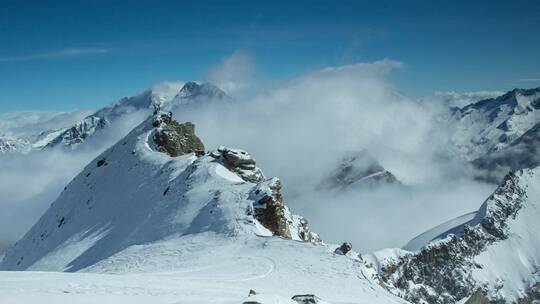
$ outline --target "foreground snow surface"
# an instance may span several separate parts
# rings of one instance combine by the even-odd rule
[[[364,276],[363,263],[351,257],[333,254],[330,246],[287,240],[275,237],[223,237],[213,233],[204,233],[193,236],[178,238],[142,245],[135,245],[77,273],[45,272],[0,272],[0,302],[4,304],[19,303],[56,303],[60,302],[77,303],[240,303],[246,300],[250,288],[259,293],[248,300],[264,303],[296,303],[290,300],[293,295],[304,294],[315,294],[327,303],[405,303],[392,295]]]

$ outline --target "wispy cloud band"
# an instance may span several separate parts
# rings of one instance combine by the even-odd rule
[[[101,54],[108,53],[110,50],[106,48],[69,48],[56,51],[43,53],[38,53],[25,55],[21,55],[0,57],[0,62],[5,62],[28,61],[34,60],[55,59],[69,57],[80,56],[84,55]]]

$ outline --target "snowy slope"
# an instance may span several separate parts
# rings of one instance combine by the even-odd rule
[[[187,304],[228,303],[240,304],[246,301],[257,301],[262,304],[272,304],[276,303],[299,304],[290,300],[292,296],[302,294],[315,294],[326,303],[347,304],[407,303],[392,295],[373,282],[364,277],[362,264],[348,257],[334,254],[324,246],[272,237],[249,237],[227,238],[204,234],[196,236],[181,238],[140,246],[134,246],[84,272],[72,273],[44,272],[0,272],[0,296],[3,304],[48,303],[68,302],[77,303],[179,303]],[[257,291],[257,296],[248,297],[249,289]]]
[[[418,251],[420,250],[431,242],[447,237],[450,234],[460,234],[463,230],[465,225],[476,225],[478,222],[477,211],[471,212],[450,220],[439,225],[417,236],[408,242],[403,248],[404,250],[411,251]]]
[[[382,260],[375,254],[368,259],[377,263],[380,282],[393,292],[413,302],[442,303],[452,303],[466,299],[479,289],[484,293],[489,301],[500,303],[516,303],[521,299],[524,303],[534,297],[531,288],[540,281],[540,177],[540,168],[522,170],[508,174],[499,187],[482,205],[473,219],[468,221],[467,225],[459,224],[451,230],[456,234],[448,234],[443,238],[438,237],[419,251],[414,253],[400,251],[392,259]],[[381,254],[383,258],[389,255]]]

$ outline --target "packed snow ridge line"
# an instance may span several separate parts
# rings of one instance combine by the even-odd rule
[[[276,236],[301,241],[320,242],[318,236],[310,231],[307,222],[303,217],[292,214],[284,202],[281,190],[281,181],[277,178],[266,178],[252,157],[246,151],[221,147],[214,151],[205,153],[203,142],[195,135],[193,123],[179,123],[172,118],[172,114],[158,109],[153,116],[142,123],[123,139],[96,158],[76,177],[65,188],[58,198],[27,234],[8,251],[0,266],[4,270],[36,270],[77,271],[93,265],[133,245],[150,243],[166,239],[209,232],[227,236],[251,235],[256,236]]]

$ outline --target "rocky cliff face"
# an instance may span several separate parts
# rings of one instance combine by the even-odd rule
[[[414,303],[455,303],[460,300],[469,298],[480,288],[490,303],[516,303],[527,296],[523,291],[539,280],[537,272],[540,266],[540,233],[529,231],[538,225],[540,201],[540,168],[517,171],[508,174],[499,187],[481,207],[478,213],[481,220],[474,226],[466,225],[459,235],[450,234],[446,238],[430,243],[417,253],[406,253],[397,259],[384,263],[379,272],[380,283],[391,291]],[[501,267],[501,263],[511,265],[510,269]],[[517,257],[513,251],[523,252]],[[515,277],[527,278],[519,282]]]

